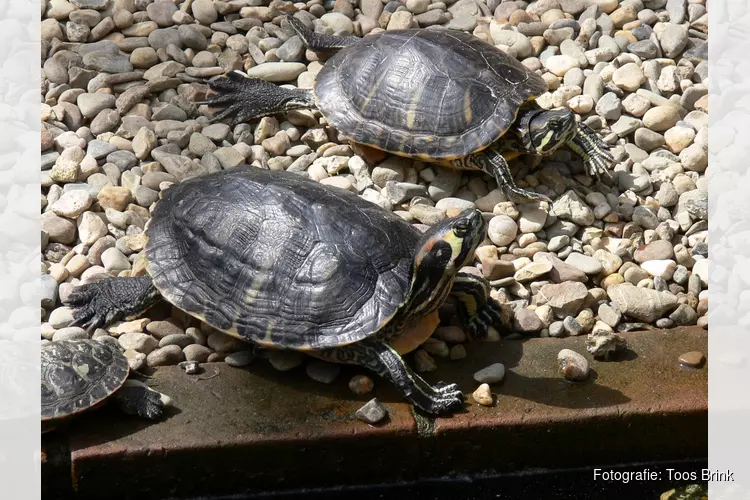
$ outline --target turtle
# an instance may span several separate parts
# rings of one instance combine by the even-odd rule
[[[459,169],[484,171],[495,178],[499,186],[511,200],[523,203],[539,200],[550,201],[547,196],[517,187],[509,170],[508,161],[522,154],[549,155],[564,144],[583,158],[586,171],[593,176],[610,175],[608,169],[614,160],[606,143],[567,108],[545,110],[535,103],[535,98],[548,90],[544,79],[498,48],[468,33],[446,29],[414,29],[385,31],[360,38],[355,36],[332,36],[315,33],[296,17],[285,15],[293,29],[310,49],[333,54],[318,73],[312,90],[282,87],[236,70],[208,81],[209,92],[205,99],[197,102],[213,110],[210,121],[230,118],[233,124],[292,110],[317,108],[334,128],[353,144],[367,146],[387,152]]]
[[[97,407],[111,397],[117,401],[124,412],[152,419],[158,419],[162,414],[167,397],[134,380],[128,380],[129,366],[127,359],[116,343],[93,339],[51,341],[41,347],[41,411],[42,433],[47,432],[55,428],[63,421],[82,412]]]
[[[424,342],[438,324],[438,309],[450,296],[455,299],[458,320],[473,339],[506,333],[512,328],[512,310],[490,297],[490,285],[472,269],[462,269],[474,260],[476,247],[485,239],[487,224],[480,211],[471,208],[430,227],[424,233],[391,212],[341,188],[326,186],[293,172],[267,170],[247,165],[192,178],[168,188],[155,206],[146,228],[145,274],[141,276],[108,278],[76,287],[67,300],[73,309],[74,325],[92,329],[118,320],[137,317],[161,298],[219,331],[263,348],[299,350],[328,361],[362,366],[391,381],[411,403],[432,415],[453,412],[463,406],[463,396],[456,384],[428,384],[407,365],[402,356]]]

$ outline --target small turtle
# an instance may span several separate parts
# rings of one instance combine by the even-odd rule
[[[533,100],[547,90],[546,82],[511,56],[470,34],[446,29],[418,29],[386,31],[360,38],[316,34],[295,17],[287,16],[288,21],[309,48],[320,51],[339,51],[328,60],[317,76],[313,90],[286,88],[235,71],[207,83],[212,92],[201,104],[223,109],[212,117],[214,121],[230,117],[236,123],[291,110],[318,108],[330,124],[354,144],[361,144],[395,154],[467,170],[480,170],[492,175],[507,195],[515,201],[549,200],[546,196],[516,187],[506,161],[525,153],[548,155],[565,144],[583,158],[587,173],[599,177],[613,161],[607,145],[569,109],[543,110]]]
[[[123,411],[151,419],[157,419],[162,415],[164,403],[167,398],[137,381],[127,379],[129,372],[129,367],[127,359],[116,344],[89,339],[79,340],[53,341],[41,347],[41,410],[42,432],[47,432],[58,426],[60,422],[79,413],[96,407],[112,396],[119,404]]]
[[[474,259],[474,251],[486,235],[486,224],[479,210],[467,210],[430,228],[425,235],[397,216],[349,192],[325,186],[294,173],[266,170],[248,166],[189,179],[163,192],[146,229],[147,276],[107,279],[75,288],[68,301],[74,308],[74,324],[93,329],[119,319],[135,318],[162,297],[187,313],[230,335],[262,347],[300,350],[329,361],[361,365],[392,381],[411,402],[434,415],[462,407],[463,396],[455,384],[431,386],[410,369],[400,355],[413,350],[428,338],[438,323],[437,310],[450,294],[457,299],[457,309],[464,328],[475,338],[486,338],[490,325],[502,332],[512,326],[511,309],[492,300],[486,280],[460,269]]]

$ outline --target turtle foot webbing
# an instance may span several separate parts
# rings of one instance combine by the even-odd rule
[[[311,92],[306,90],[284,88],[261,79],[248,77],[244,73],[233,71],[222,77],[209,81],[208,85],[212,93],[208,95],[204,101],[197,102],[220,110],[211,116],[210,121],[215,122],[229,117],[233,125],[266,116],[298,109],[309,109],[315,107],[314,99]]]
[[[89,330],[108,325],[115,321],[132,319],[140,315],[157,302],[159,298],[158,292],[149,276],[132,278],[110,278],[77,287],[71,294],[68,300],[68,305],[73,308],[74,322],[69,326],[80,326]]]

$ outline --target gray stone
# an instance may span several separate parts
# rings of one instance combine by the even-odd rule
[[[387,411],[383,405],[379,402],[377,398],[374,398],[355,412],[355,416],[359,419],[369,424],[374,425],[384,420],[388,415]]]

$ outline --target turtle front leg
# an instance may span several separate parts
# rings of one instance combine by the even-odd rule
[[[582,158],[587,172],[591,176],[595,176],[600,180],[601,173],[610,176],[609,168],[614,161],[608,145],[604,143],[600,136],[583,123],[578,123],[576,132],[568,142],[568,147]]]
[[[357,42],[361,40],[358,36],[335,36],[319,34],[314,32],[298,19],[287,13],[286,19],[300,37],[307,47],[314,51],[331,53]]]
[[[546,201],[551,203],[551,201],[547,196],[531,191],[519,188],[515,183],[511,174],[508,163],[501,153],[493,148],[487,149],[473,154],[467,157],[451,161],[452,168],[462,169],[481,170],[493,176],[496,180],[500,189],[513,201],[517,203],[528,203],[532,201]]]
[[[490,287],[486,280],[478,276],[465,272],[459,272],[454,282],[451,293],[457,300],[457,310],[459,318],[463,327],[473,339],[486,339],[491,325],[500,333],[512,331],[513,319],[512,308],[508,305],[498,304],[490,295]]]
[[[149,276],[130,278],[110,278],[77,287],[70,295],[68,303],[73,309],[74,322],[69,326],[81,326],[90,330],[108,325],[115,321],[132,319],[138,317],[159,300],[159,294]]]
[[[252,78],[239,71],[233,71],[222,77],[214,79],[207,83],[212,93],[204,100],[195,103],[205,105],[222,110],[210,117],[210,121],[215,122],[229,117],[233,125],[266,116],[298,109],[310,109],[315,107],[314,97],[309,90],[284,88],[258,78]]]
[[[356,343],[316,353],[316,356],[333,362],[360,365],[391,381],[410,402],[425,412],[436,415],[455,412],[463,407],[463,395],[456,384],[440,384],[432,386],[415,373],[392,347],[377,339],[369,338]]]

